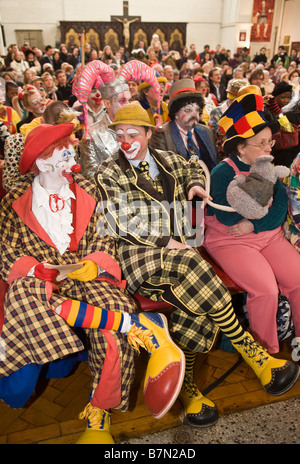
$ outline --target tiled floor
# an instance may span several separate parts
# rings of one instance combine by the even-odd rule
[[[149,445],[166,444],[217,444],[300,444],[300,399],[298,398],[264,406],[220,417],[219,421],[213,427],[202,429],[196,429],[184,425],[153,434],[149,434],[138,438],[133,438],[120,443],[136,445],[141,444]]]
[[[300,381],[287,393],[279,397],[271,396],[262,389],[251,369],[243,362],[221,383],[206,394],[217,405],[220,416],[219,422],[211,428],[199,430],[182,425],[182,406],[178,399],[170,411],[160,420],[154,419],[144,404],[142,390],[143,378],[148,357],[144,352],[137,361],[136,376],[132,391],[129,409],[125,414],[113,409],[111,431],[117,443],[218,443],[255,443],[266,442],[299,443]],[[90,390],[91,377],[87,363],[81,362],[73,374],[63,379],[53,379],[47,383],[41,382],[35,398],[23,409],[13,410],[0,401],[0,444],[27,444],[34,443],[57,444],[74,444],[85,428],[85,421],[78,420],[78,415],[88,401]],[[195,380],[200,390],[204,391],[236,363],[239,355],[216,349],[205,355],[201,355],[197,358],[195,368]],[[289,358],[289,352],[283,351],[279,356]],[[266,409],[254,409],[262,407]]]

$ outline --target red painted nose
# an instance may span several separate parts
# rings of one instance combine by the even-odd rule
[[[130,149],[131,145],[130,143],[124,142],[121,144],[121,148],[126,151]]]
[[[78,164],[76,164],[72,166],[71,171],[75,173],[79,173],[81,170],[81,166]]]

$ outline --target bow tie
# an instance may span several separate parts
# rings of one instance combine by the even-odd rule
[[[56,194],[50,194],[49,197],[49,206],[51,211],[55,213],[56,212],[63,210],[65,205],[65,200],[58,195]]]

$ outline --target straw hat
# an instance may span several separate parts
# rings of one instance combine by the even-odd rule
[[[109,125],[109,128],[113,128],[119,124],[124,124],[149,127],[155,129],[155,126],[151,124],[147,111],[143,109],[141,105],[137,102],[133,102],[123,106],[117,111],[115,115],[114,122]]]

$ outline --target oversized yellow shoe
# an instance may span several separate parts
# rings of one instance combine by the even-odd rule
[[[167,319],[162,314],[154,313],[131,314],[132,325],[127,335],[129,343],[137,350],[140,346],[146,349],[150,356],[146,372],[143,391],[145,403],[154,417],[158,419],[164,416],[172,406],[178,397],[183,382],[185,370],[185,358],[184,354],[172,340],[169,334]]]
[[[248,332],[245,332],[245,337],[241,343],[233,344],[234,348],[238,351],[245,361],[253,370],[257,376],[263,388],[269,393],[275,396],[278,396],[285,393],[293,387],[299,377],[300,369],[296,364],[286,360],[277,359],[269,355],[265,349],[258,344]]]
[[[183,385],[179,397],[184,407],[185,421],[187,424],[196,427],[206,427],[211,426],[217,422],[219,417],[218,411],[214,403],[210,400],[202,395],[195,384],[191,376],[186,376],[184,380]]]
[[[79,416],[79,419],[87,419],[87,427],[85,431],[76,443],[77,444],[116,444],[110,432],[110,414],[108,411],[94,407],[89,403],[84,410]]]

